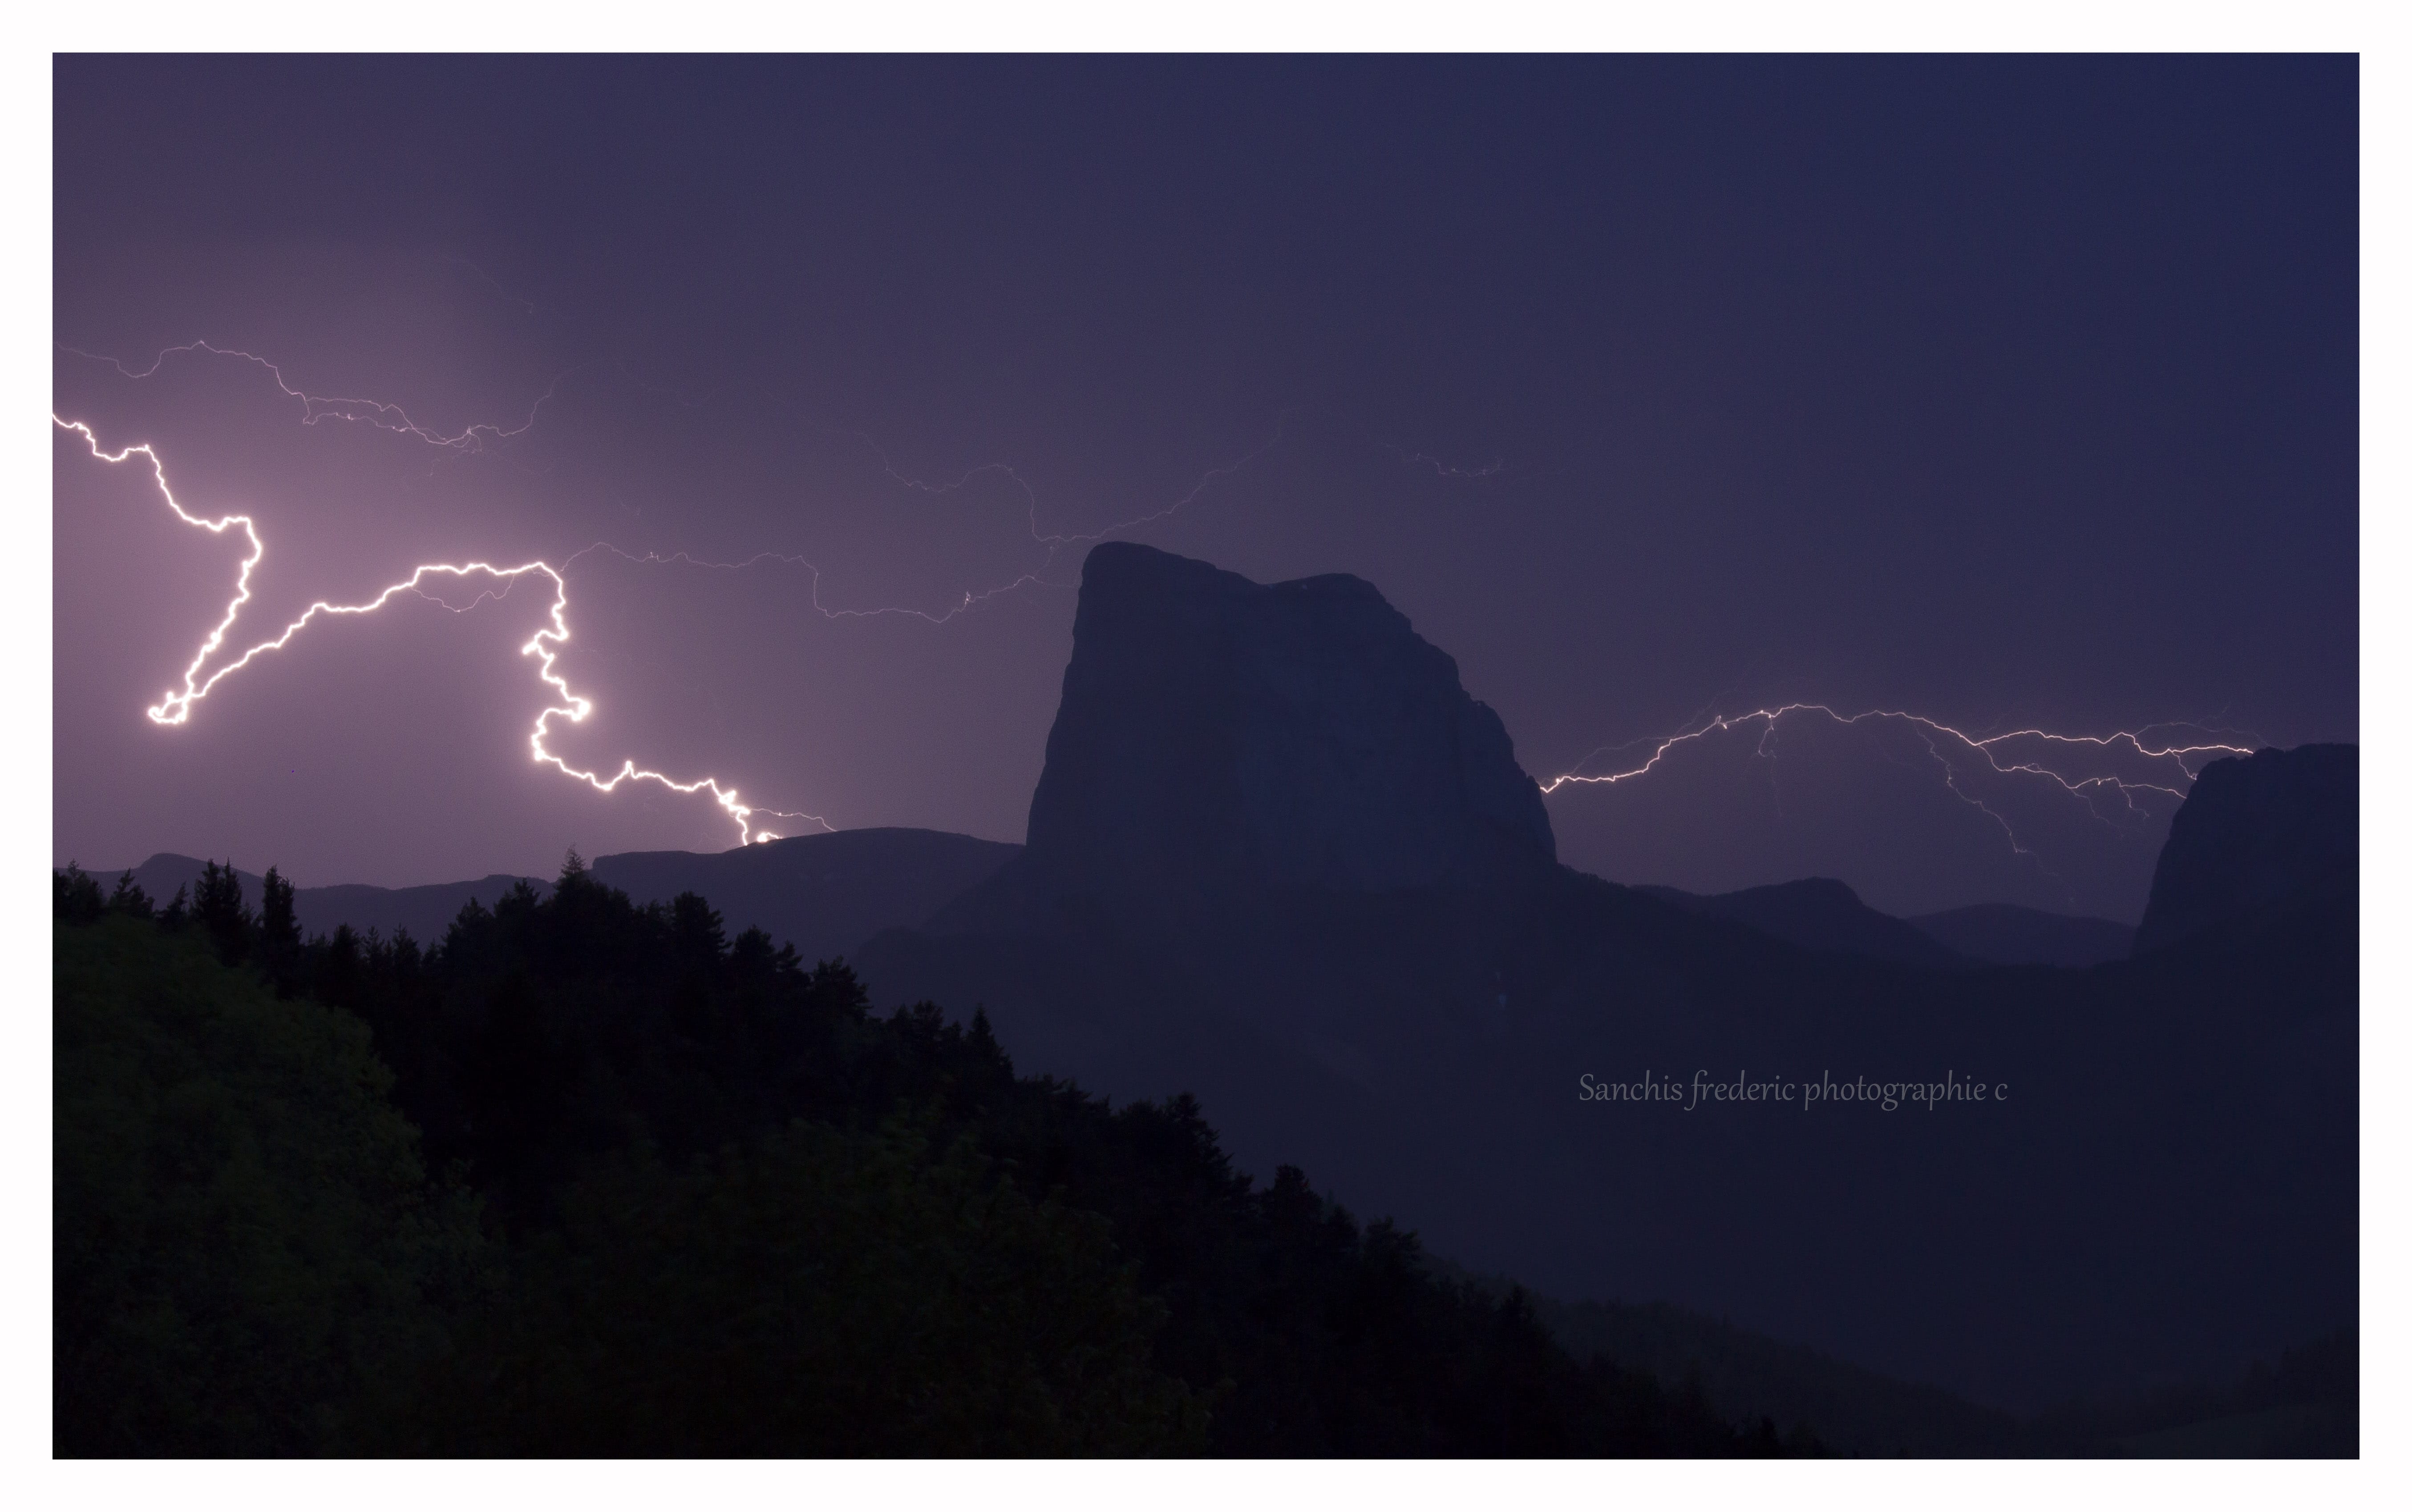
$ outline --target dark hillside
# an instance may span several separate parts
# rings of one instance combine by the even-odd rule
[[[710,897],[733,932],[757,926],[808,962],[851,954],[868,938],[886,929],[917,927],[952,899],[985,880],[1022,851],[1020,846],[941,831],[903,828],[876,828],[788,837],[716,853],[649,852],[605,855],[592,864],[596,880],[626,892],[636,903],[668,903],[684,891]]]
[[[474,1211],[462,1195],[426,1181],[411,1129],[387,1098],[391,1081],[359,1019],[307,1000],[278,998],[249,972],[223,965],[199,930],[174,933],[121,914],[53,931],[54,1450],[66,1457],[356,1453],[372,1432],[375,1387],[439,1352],[446,1317],[476,1299],[481,1262]]]
[[[2046,965],[2084,968],[2125,958],[2131,951],[2136,930],[2113,920],[2055,914],[2011,904],[1989,903],[1913,917],[1905,920],[1945,946],[1972,960],[1994,965]]]
[[[1386,1222],[1361,1223],[1287,1166],[1263,1185],[1236,1171],[1191,1099],[1112,1106],[1057,1080],[1020,1077],[981,1018],[956,1025],[930,1005],[880,1017],[843,965],[811,969],[756,930],[730,940],[701,898],[640,907],[573,863],[545,897],[527,886],[463,914],[434,950],[340,933],[303,945],[291,924],[289,892],[249,910],[231,873],[210,873],[207,914],[152,920],[146,901],[61,878],[62,960],[156,960],[172,975],[228,979],[276,1012],[328,1023],[394,1067],[394,1100],[423,1133],[429,1167],[457,1173],[482,1200],[491,1292],[451,1298],[442,1321],[450,1347],[316,1393],[349,1442],[399,1452],[545,1454],[1159,1453],[1463,1455],[1775,1452],[1772,1433],[1739,1433],[1699,1401],[1601,1359],[1581,1364],[1553,1343],[1519,1295],[1496,1300],[1432,1279],[1414,1238]],[[224,1240],[208,1229],[170,1234],[152,1266],[213,1275]],[[213,1385],[191,1357],[143,1344],[139,1366],[190,1400]],[[115,1221],[61,1227],[95,1235],[80,1263],[96,1276],[136,1265]],[[62,1056],[62,1105],[95,1108],[93,1143],[115,1138],[115,1117],[85,1094],[86,1060]],[[236,1423],[203,1452],[292,1452],[318,1446]],[[63,1163],[62,1208],[121,1200]],[[414,1166],[390,1189],[408,1200],[440,1200]],[[63,1451],[105,1410],[96,1405],[61,1428]],[[325,1351],[304,1337],[287,1355],[316,1363]],[[348,1082],[381,1101],[382,1071]],[[322,1176],[272,1179],[309,1191]]]
[[[1744,925],[1797,947],[1946,970],[1976,964],[1972,958],[1947,946],[1927,931],[1867,906],[1845,883],[1830,878],[1810,878],[1714,895],[1698,895],[1667,887],[1646,886],[1638,889],[1691,912]]]

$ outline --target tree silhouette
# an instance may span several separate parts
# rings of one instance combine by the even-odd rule
[[[131,870],[122,873],[109,898],[108,906],[110,912],[140,919],[150,919],[154,915],[153,901],[135,881]]]
[[[475,1212],[466,1196],[430,1182],[416,1152],[417,1136],[387,1094],[390,1080],[359,1020],[304,1000],[273,998],[252,973],[220,965],[208,941],[115,917],[56,931],[53,958],[53,1452],[65,1456],[282,1455],[345,1450],[366,1424],[390,1414],[379,1396],[443,1345],[448,1308],[456,1314],[480,1261]]]
[[[295,888],[272,865],[264,876],[261,903],[257,922],[255,944],[257,962],[268,975],[282,994],[290,995],[297,988],[303,943],[295,912]]]
[[[215,947],[222,961],[228,965],[242,964],[250,954],[254,922],[243,903],[241,880],[230,862],[224,866],[208,860],[195,891],[191,913]]]
[[[155,981],[207,978],[225,1012],[197,1019],[153,991],[59,1075],[92,1160],[61,1177],[60,1209],[102,1214],[76,1229],[80,1272],[108,1279],[79,1293],[74,1442],[265,1453],[335,1446],[323,1424],[349,1424],[346,1445],[389,1453],[1226,1453],[1250,1456],[1764,1453],[1768,1436],[1735,1432],[1699,1396],[1558,1348],[1520,1295],[1501,1301],[1436,1277],[1411,1233],[1357,1219],[1287,1166],[1264,1188],[1235,1170],[1194,1098],[1113,1106],[1052,1079],[1018,1077],[983,1010],[965,1026],[927,1002],[880,1016],[844,961],[804,964],[757,928],[736,936],[699,895],[639,907],[570,852],[550,896],[525,883],[462,911],[434,947],[350,932],[302,942],[290,884],[272,869],[254,917],[231,865],[208,862],[188,913],[183,889],[153,928],[107,915],[97,885],[72,867],[53,882],[61,932],[88,938],[79,971],[107,976],[112,951]],[[450,1179],[475,1186],[500,1289],[454,1289],[432,1321],[415,1235],[468,1242],[443,1191]],[[120,1083],[169,1052],[231,1057],[188,1109],[164,1094],[138,1140],[110,1132],[139,1110]],[[349,1329],[344,1286],[385,1287],[380,1337],[449,1340],[411,1368],[360,1368],[400,1355]],[[111,1340],[154,1317],[232,1343],[117,1358]],[[354,1162],[372,1125],[384,1149],[401,1127],[425,1165],[382,1164],[372,1203]],[[325,1141],[302,1125],[364,1095],[399,1118],[329,1125]],[[214,1152],[199,1162],[174,1154],[205,1112]],[[372,1074],[335,1041],[375,1049]],[[333,1049],[301,1052],[303,1026]]]
[[[96,881],[82,872],[72,859],[65,871],[53,872],[53,894],[54,917],[62,921],[77,924],[89,923],[98,918],[104,910],[105,905]]]

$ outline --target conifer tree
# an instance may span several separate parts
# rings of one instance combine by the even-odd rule
[[[101,915],[104,905],[97,883],[71,860],[67,868],[53,873],[54,917],[70,924],[86,924],[97,919]]]
[[[250,955],[254,922],[243,903],[240,878],[230,862],[223,866],[212,860],[206,863],[194,898],[192,916],[207,931],[226,964],[240,964]]]
[[[152,898],[135,882],[131,870],[122,873],[109,897],[107,906],[110,912],[136,918],[149,919],[154,915]]]
[[[297,989],[302,942],[295,909],[295,889],[272,865],[263,878],[263,891],[257,929],[257,962],[275,983],[280,994],[288,995]]]

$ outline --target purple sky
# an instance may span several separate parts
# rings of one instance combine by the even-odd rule
[[[1373,580],[1499,712],[1535,775],[1625,771],[1673,732],[1787,702],[1907,711],[1975,734],[2037,727],[2083,735],[2184,719],[2275,744],[2356,738],[2356,76],[2351,61],[810,63],[67,59],[56,66],[55,410],[113,448],[150,443],[188,510],[254,516],[267,547],[230,645],[268,639],[311,601],[360,602],[424,563],[545,561],[565,570],[571,634],[558,668],[596,710],[553,746],[577,764],[715,777],[767,808],[1020,840],[1067,649],[1081,540],[1109,529],[1265,580],[1344,570]],[[177,522],[140,462],[109,467],[64,431],[55,445],[54,859],[116,866],[171,849],[323,882],[413,883],[553,866],[563,849],[719,848],[737,832],[709,801],[636,785],[604,797],[527,759],[547,581],[457,614],[406,595],[371,617],[320,623],[222,683],[177,727],[146,719],[226,607],[243,543]],[[1796,714],[1678,747],[1646,777],[1552,795],[1562,857],[1601,875],[1713,890],[1824,873],[1900,913],[1994,899],[2135,917],[2171,799],[1998,777],[1919,726]],[[2081,779],[2072,751],[2001,746]],[[306,409],[291,389],[400,406]]]

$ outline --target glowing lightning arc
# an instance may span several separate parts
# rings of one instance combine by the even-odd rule
[[[738,827],[741,844],[779,838],[775,833],[753,830],[756,815],[808,819],[827,829],[832,828],[816,815],[757,808],[740,802],[738,792],[709,776],[684,783],[626,759],[610,778],[575,767],[547,748],[546,740],[554,718],[581,723],[593,710],[592,700],[573,692],[556,668],[559,647],[569,639],[566,582],[559,571],[541,560],[502,568],[482,562],[423,565],[365,603],[343,606],[316,600],[272,639],[261,641],[203,678],[202,671],[222,648],[250,595],[251,575],[265,554],[262,540],[251,517],[232,513],[214,520],[190,514],[174,496],[158,455],[149,444],[132,445],[113,453],[104,449],[88,425],[52,416],[55,427],[81,435],[96,460],[120,465],[139,454],[148,461],[158,492],[181,521],[220,535],[239,525],[251,548],[239,569],[235,595],[184,671],[182,690],[170,690],[145,712],[156,725],[178,726],[187,723],[194,708],[218,683],[260,655],[279,650],[320,615],[361,615],[375,611],[405,591],[451,609],[421,588],[429,577],[489,578],[507,584],[531,574],[542,574],[554,587],[547,628],[539,628],[520,652],[539,658],[538,677],[561,700],[538,712],[530,738],[532,759],[609,794],[628,781],[654,783],[684,796],[707,791]],[[491,588],[455,612],[464,612],[496,595]]]
[[[1567,784],[1615,784],[1649,773],[1674,748],[1714,733],[1766,720],[1770,734],[1782,716],[1798,712],[1819,712],[1846,726],[1871,719],[1896,719],[1949,737],[1988,755],[1988,761],[1998,773],[2026,772],[2052,777],[2073,793],[2104,783],[2127,791],[2132,785],[2183,798],[2182,791],[2151,784],[2124,784],[2113,778],[2097,778],[2073,784],[2046,768],[2025,763],[2004,767],[1991,761],[1991,748],[2001,742],[2023,738],[2107,748],[2124,746],[2147,759],[2174,760],[2190,782],[2195,773],[2185,766],[2185,757],[2203,755],[2250,756],[2255,748],[2216,742],[2151,749],[2143,744],[2140,732],[2118,731],[2108,737],[2066,736],[2037,728],[2020,729],[1980,739],[1938,722],[1902,711],[1872,710],[1848,717],[1823,704],[1793,703],[1733,716],[1714,716],[1699,727],[1664,739],[1640,766],[1624,771],[1586,775],[1580,771],[1591,756],[1541,786],[1547,794]],[[2167,725],[2145,728],[2173,728]]]
[[[109,364],[125,378],[140,381],[160,374],[169,358],[198,352],[213,357],[237,360],[266,371],[282,395],[300,404],[302,424],[312,426],[329,418],[365,423],[397,434],[407,435],[442,449],[467,452],[483,450],[483,435],[501,442],[522,434],[534,427],[538,410],[554,396],[566,372],[558,374],[530,407],[526,419],[514,428],[477,422],[449,436],[419,425],[402,405],[378,400],[312,394],[289,384],[280,364],[246,350],[221,346],[199,340],[159,350],[149,367],[137,371],[122,360],[55,343],[58,349],[85,360]]]
[[[566,584],[562,570],[541,560],[504,568],[482,563],[424,565],[363,604],[314,603],[279,634],[208,672],[251,597],[250,579],[264,551],[252,518],[234,514],[213,520],[192,515],[174,498],[159,457],[148,443],[105,452],[89,426],[52,415],[54,425],[81,435],[96,460],[121,464],[139,453],[148,461],[160,494],[181,521],[220,535],[240,526],[249,544],[232,599],[185,669],[181,690],[171,689],[147,713],[156,724],[181,725],[216,684],[263,653],[280,649],[316,616],[369,614],[404,591],[452,609],[421,587],[430,577],[488,578],[507,586],[524,575],[542,574],[554,586],[548,628],[539,628],[521,652],[539,658],[539,679],[560,701],[540,711],[529,738],[532,758],[608,794],[626,781],[653,782],[684,796],[707,791],[738,826],[742,844],[778,837],[752,828],[757,814],[829,825],[816,815],[749,807],[712,777],[683,783],[627,760],[610,777],[572,766],[546,745],[553,720],[584,721],[592,701],[572,692],[557,668],[558,647],[568,640]],[[1817,712],[1847,727],[1870,720],[1898,721],[1918,734],[1952,794],[1999,824],[2015,853],[2031,856],[2007,815],[1961,785],[1962,769],[1946,751],[1956,741],[1993,774],[2044,777],[2084,804],[2099,822],[2110,823],[2091,801],[2096,794],[2114,789],[2132,815],[2140,792],[2183,800],[2184,787],[2103,775],[2075,780],[2037,761],[2002,760],[1997,746],[2020,740],[2130,753],[2140,760],[2172,765],[2171,783],[2194,780],[2193,757],[2250,755],[2252,747],[2215,742],[2153,746],[2142,738],[2159,725],[2096,738],[2023,729],[1980,738],[1906,711],[1872,710],[1846,717],[1826,704],[1792,703],[1737,715],[1718,715],[1656,742],[1647,758],[1629,770],[1594,773],[1583,770],[1614,747],[1602,747],[1539,787],[1552,795],[1572,785],[1615,785],[1649,775],[1679,746],[1763,721],[1759,754],[1771,756],[1779,721],[1796,712]],[[895,606],[865,609],[834,609],[821,603],[821,570],[805,557],[767,551],[736,563],[704,562],[685,555],[632,554],[600,541],[564,560],[565,568],[591,551],[605,550],[632,562],[737,570],[771,562],[803,567],[812,577],[811,607],[827,619],[907,615],[939,625],[997,596],[1037,583],[1066,548],[1168,518],[1282,441],[1290,412],[1285,412],[1270,438],[1235,461],[1206,472],[1180,497],[1152,512],[1090,532],[1050,532],[1040,528],[1037,492],[1018,471],[1003,462],[976,466],[952,481],[933,483],[899,471],[877,443],[858,432],[891,480],[929,495],[952,492],[984,473],[1004,476],[1023,494],[1027,533],[1047,561],[998,586],[966,592],[940,612]],[[529,430],[560,380],[537,398],[519,426],[474,424],[452,435],[428,430],[397,405],[381,401],[313,395],[290,385],[280,366],[257,354],[197,341],[160,351],[146,369],[62,345],[62,350],[110,364],[129,380],[153,377],[176,355],[197,353],[245,362],[267,372],[283,396],[299,402],[305,425],[331,418],[369,424],[448,450],[477,451],[487,438],[505,440]],[[1444,477],[1489,478],[1508,471],[1504,461],[1478,470],[1452,467],[1428,456],[1385,448],[1405,463],[1431,466]],[[458,613],[499,595],[489,588]]]
[[[2155,749],[2141,738],[2149,729],[2184,727],[2151,725],[2138,731],[2118,731],[2109,736],[2066,736],[2032,727],[1979,738],[1926,717],[1901,711],[1872,710],[1848,717],[1823,704],[1793,703],[1733,716],[1720,715],[1659,741],[1640,765],[1610,773],[1583,773],[1582,768],[1611,746],[1593,753],[1572,770],[1538,785],[1546,796],[1570,785],[1616,785],[1650,774],[1675,748],[1712,735],[1763,721],[1760,754],[1765,755],[1780,720],[1794,712],[1819,712],[1845,727],[1869,720],[1897,720],[1916,729],[1943,771],[1945,785],[1956,796],[2000,824],[2016,854],[2029,855],[2007,816],[1958,785],[1959,771],[1936,741],[1938,735],[1959,742],[1974,752],[1997,775],[2025,774],[2047,778],[2076,798],[2090,799],[2090,791],[2114,787],[2132,813],[2137,791],[2156,792],[2183,800],[2186,793],[2178,787],[2106,776],[2073,780],[2034,761],[2001,763],[1993,748],[2007,741],[2027,739],[2066,745],[2085,745],[2107,751],[2121,747],[2146,760],[2172,762],[2189,786],[2196,774],[2187,758],[2198,756],[2250,756],[2254,748],[2212,741],[2194,745],[2169,744]]]

